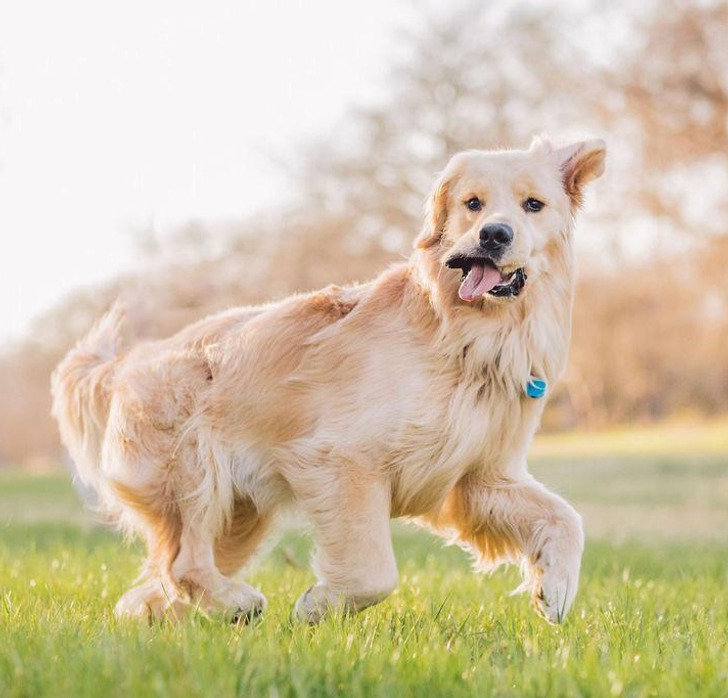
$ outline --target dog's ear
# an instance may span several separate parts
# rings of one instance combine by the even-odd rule
[[[571,200],[573,206],[577,207],[581,205],[584,186],[603,174],[605,165],[606,145],[602,139],[593,139],[575,143],[571,145],[554,150],[552,154],[556,159],[561,172],[564,188]]]
[[[430,248],[440,242],[447,220],[447,204],[450,179],[444,171],[436,182],[432,192],[426,200],[424,225],[422,231],[416,239],[414,244],[415,248],[424,249]]]
[[[449,189],[452,177],[449,165],[438,178],[432,192],[426,201],[424,227],[414,243],[414,248],[427,249],[439,243],[442,237],[447,220],[447,208]]]

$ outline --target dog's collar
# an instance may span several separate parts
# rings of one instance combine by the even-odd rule
[[[541,398],[544,396],[548,386],[546,380],[537,378],[531,375],[527,384],[526,385],[525,392],[528,397],[536,399]]]

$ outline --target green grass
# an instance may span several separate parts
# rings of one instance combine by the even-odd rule
[[[550,455],[533,463],[536,475],[566,495],[584,513],[589,534],[580,591],[574,610],[562,627],[550,627],[532,613],[526,597],[508,595],[518,582],[517,570],[501,570],[490,576],[473,574],[467,556],[410,527],[393,526],[402,582],[397,592],[384,603],[353,618],[330,618],[314,629],[290,621],[291,604],[314,579],[306,564],[311,542],[304,536],[289,534],[250,574],[250,580],[267,595],[270,605],[262,619],[249,626],[234,627],[212,619],[194,616],[177,625],[116,622],[112,606],[138,572],[140,548],[124,546],[116,534],[93,524],[81,511],[66,477],[0,474],[0,696],[605,696],[727,696],[728,684],[728,456],[717,454],[683,457],[633,455],[614,458],[596,453],[558,462]]]

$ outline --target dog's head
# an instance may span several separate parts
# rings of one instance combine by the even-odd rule
[[[466,304],[482,299],[484,303],[511,302],[548,269],[550,255],[560,252],[569,244],[573,215],[581,202],[584,185],[601,175],[604,169],[605,145],[602,140],[591,140],[556,149],[545,139],[535,139],[528,151],[467,151],[454,156],[441,175],[428,202],[425,226],[414,245],[426,254],[433,272]]]

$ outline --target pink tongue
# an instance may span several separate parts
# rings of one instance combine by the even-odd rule
[[[502,281],[502,277],[500,272],[492,266],[483,264],[475,263],[461,284],[459,290],[459,296],[462,300],[471,301],[475,298],[483,295],[489,291]]]

